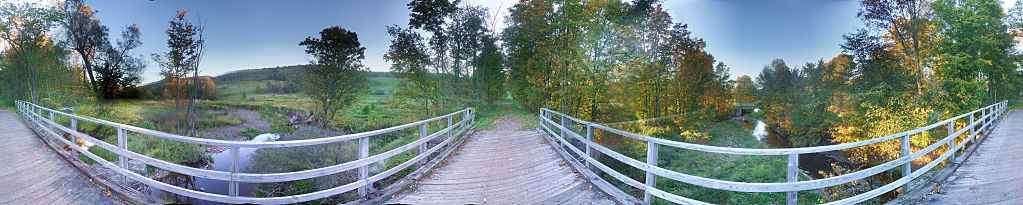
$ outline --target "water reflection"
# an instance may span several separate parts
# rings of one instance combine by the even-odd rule
[[[221,194],[225,195],[229,194],[229,182],[227,181],[196,177],[170,172],[160,179],[163,182],[180,187],[210,193]],[[201,165],[193,166],[209,170],[224,171],[230,171],[230,150],[206,153],[211,156],[214,162]],[[162,199],[170,199],[180,203],[195,204],[223,204],[223,203],[200,200],[187,197],[159,190],[152,189],[152,195]],[[252,162],[252,158],[258,148],[239,148],[239,160],[237,165],[242,172]],[[278,134],[266,133],[254,137],[250,142],[259,142],[274,141],[280,138]],[[248,183],[239,183],[239,196],[252,196],[252,190]],[[210,149],[213,150],[223,150],[221,149]]]

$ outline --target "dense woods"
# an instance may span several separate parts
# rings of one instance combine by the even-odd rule
[[[672,123],[675,132],[691,131],[698,133],[700,126],[714,119],[722,119],[730,110],[728,67],[705,51],[706,42],[692,35],[685,24],[674,22],[669,14],[654,2],[644,1],[625,3],[617,1],[584,1],[580,2],[528,1],[515,5],[511,10],[509,26],[503,33],[508,56],[509,84],[513,97],[521,106],[531,109],[546,107],[596,122],[612,122],[668,116],[679,116]],[[698,142],[706,140],[701,133],[682,140]]]
[[[393,38],[384,59],[391,63],[390,71],[401,80],[395,93],[396,101],[401,108],[415,111],[414,117],[421,118],[473,106],[479,107],[491,105],[505,96],[505,70],[502,49],[498,45],[498,37],[493,29],[493,20],[486,8],[475,6],[459,5],[459,1],[437,0],[417,0],[407,4],[411,12],[408,26],[391,25],[386,27],[388,34]]]

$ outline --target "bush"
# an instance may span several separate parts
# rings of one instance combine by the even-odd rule
[[[309,146],[265,149],[258,149],[247,171],[251,173],[278,173],[299,171],[325,167],[355,160],[358,155],[356,154],[357,148],[356,140],[343,142]],[[276,197],[303,194],[335,187],[354,182],[356,173],[351,171],[315,178],[295,181],[275,183],[261,183],[256,185],[253,190],[253,195],[271,197]],[[302,127],[289,134],[282,135],[279,140],[299,140],[320,138],[328,136],[334,136],[344,134],[340,132],[314,127]],[[308,203],[319,204],[325,203],[336,204],[351,201],[357,198],[352,191]]]
[[[378,90],[374,90],[371,94],[376,95],[387,95],[387,91],[383,89],[376,89]]]
[[[238,130],[236,133],[237,136],[242,136],[246,137],[251,140],[252,139],[256,136],[263,133],[263,132],[257,129],[253,128],[243,128],[245,129]]]

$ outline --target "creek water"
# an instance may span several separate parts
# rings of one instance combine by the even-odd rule
[[[815,153],[810,154],[799,154],[799,169],[808,176],[814,179],[819,179],[824,177],[823,173],[834,174],[835,172],[831,165],[834,164],[848,168],[852,166],[834,159],[823,154]],[[791,142],[782,135],[768,128],[768,124],[761,120],[737,120],[759,141],[763,142],[771,148],[789,148],[793,147]]]
[[[227,181],[196,177],[170,172],[162,181],[169,184],[184,188],[211,193],[227,195],[229,190],[229,182]],[[206,152],[212,158],[212,162],[202,166],[199,168],[220,171],[230,171],[230,150],[225,150],[220,152]],[[223,204],[221,203],[195,199],[155,189],[152,189],[151,194],[157,198],[166,199],[172,199],[179,203],[194,204]],[[257,148],[239,148],[239,161],[236,163],[240,171],[244,172],[246,167],[252,162],[252,158],[256,153]],[[256,142],[261,142],[274,141],[279,139],[279,135],[270,133],[267,133],[258,135],[249,141]],[[246,183],[239,183],[239,196],[252,196],[251,187]]]

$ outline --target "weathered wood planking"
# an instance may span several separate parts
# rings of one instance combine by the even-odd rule
[[[120,201],[111,196],[107,196],[102,188],[90,182],[88,177],[84,176],[76,169],[70,166],[56,153],[43,143],[39,137],[21,122],[14,113],[7,111],[0,111],[0,138],[3,142],[0,148],[0,204],[124,204]]]
[[[1019,204],[1023,203],[1023,173],[1023,132],[1023,111],[1012,111],[1005,117],[1004,122],[995,128],[983,143],[979,144],[975,154],[966,160],[964,164],[955,171],[940,188],[940,192],[931,194],[921,203],[928,204]]]
[[[486,203],[503,204],[616,204],[589,183],[568,166],[563,161],[538,133],[531,131],[480,131],[463,147],[447,160],[443,166],[425,177],[409,189],[393,198],[387,203],[421,204],[482,204]]]

